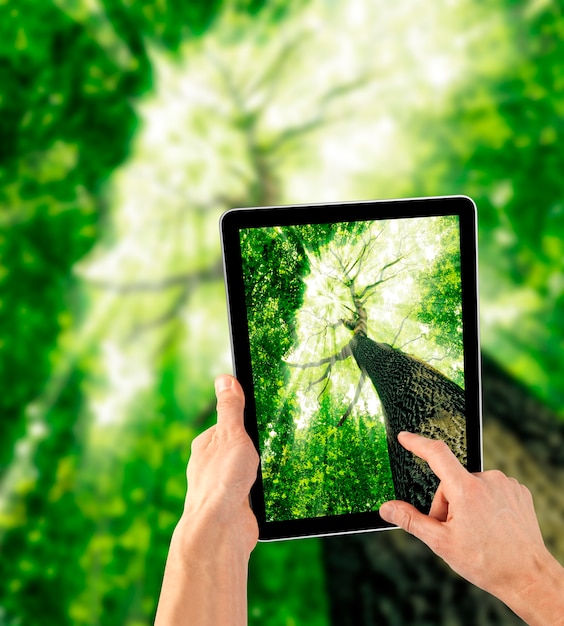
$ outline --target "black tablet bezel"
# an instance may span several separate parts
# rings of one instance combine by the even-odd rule
[[[247,318],[245,303],[239,230],[246,228],[303,224],[320,224],[453,215],[459,217],[460,236],[462,301],[468,471],[482,471],[481,386],[477,270],[477,215],[475,203],[468,196],[443,196],[439,197],[396,199],[320,204],[241,208],[232,209],[221,215],[220,226],[234,371],[246,394],[245,426],[260,455]],[[379,530],[394,528],[382,519],[377,511],[306,519],[295,519],[283,521],[266,521],[261,470],[259,466],[257,479],[251,491],[251,503],[259,524],[259,540],[263,541]]]

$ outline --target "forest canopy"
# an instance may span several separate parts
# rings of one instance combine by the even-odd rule
[[[482,349],[544,403],[564,418],[562,339],[564,332],[564,144],[562,140],[564,20],[560,3],[461,0],[414,4],[413,0],[210,0],[3,0],[0,4],[0,576],[0,624],[147,626],[152,623],[170,538],[183,507],[191,439],[216,420],[213,376],[232,369],[217,219],[231,207],[464,194],[474,198],[478,209]],[[330,623],[320,544],[309,540],[259,545],[253,554],[249,579],[249,623],[264,626]],[[264,240],[274,253],[284,244],[289,252],[282,279],[295,291],[288,303],[273,299],[256,334],[280,347],[272,363],[262,362],[265,389],[273,400],[292,375],[314,376],[314,368],[290,368],[299,337],[298,312],[307,298],[307,278],[334,234],[329,227],[314,240],[298,230]],[[432,267],[445,294],[435,292],[437,280],[420,280],[421,301],[408,322],[427,325],[429,344],[454,353],[433,366],[456,361],[457,307],[436,311],[435,296],[449,297],[456,258],[445,253]],[[352,393],[338,398],[329,382],[316,415],[337,422]],[[352,412],[338,429],[339,436],[363,425]],[[331,380],[350,367],[350,359],[336,362]],[[403,329],[395,345],[410,341]],[[380,338],[373,318],[368,332]],[[316,402],[323,383],[310,390]]]
[[[347,347],[359,313],[355,308],[355,297],[359,297],[365,310],[368,336],[397,350],[408,352],[441,371],[448,378],[464,387],[459,229],[458,218],[451,216],[315,225],[285,226],[245,229],[241,234],[243,269],[267,515],[277,520],[376,510],[382,502],[395,496],[390,473],[384,416],[377,392],[371,384],[359,386],[362,373]]]

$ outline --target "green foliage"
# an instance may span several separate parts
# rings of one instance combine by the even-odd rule
[[[321,542],[315,539],[307,539],[288,542],[270,543],[259,543],[251,557],[249,569],[249,626],[273,626],[299,624],[306,624],[314,626],[327,626],[328,601],[324,586],[319,583],[324,580],[322,565]]]
[[[181,511],[186,487],[185,472],[190,440],[209,418],[210,380],[193,384],[189,400],[177,405],[179,361],[157,358],[162,384],[140,395],[129,409],[136,415],[127,427],[95,424],[90,409],[100,392],[102,369],[97,361],[98,338],[76,332],[92,310],[93,300],[72,269],[109,230],[107,180],[130,153],[130,141],[139,125],[132,102],[151,86],[152,74],[145,47],[145,35],[176,47],[187,29],[201,35],[214,18],[219,5],[207,2],[168,4],[134,3],[127,10],[122,2],[100,2],[100,12],[94,16],[84,2],[0,2],[0,345],[1,427],[0,446],[0,577],[0,623],[72,624],[116,623],[133,626],[152,623],[170,537]],[[203,404],[193,388],[205,385]]]
[[[413,314],[421,321],[429,325],[429,333],[437,343],[446,349],[446,354],[451,357],[462,354],[462,326],[461,281],[461,270],[458,229],[456,224],[452,224],[449,228],[445,227],[441,239],[441,245],[445,253],[435,259],[433,268],[421,277],[422,287],[420,309]],[[460,369],[455,369],[452,374],[452,380],[464,389],[464,372]]]
[[[348,421],[340,428],[329,426],[335,419],[335,408],[330,393],[325,393],[321,401],[319,410],[311,419],[307,429],[298,430],[289,441],[284,431],[276,434],[285,441],[285,451],[280,462],[276,462],[270,454],[265,455],[263,475],[268,491],[266,506],[272,519],[296,519],[377,510],[382,503],[394,497],[384,425],[366,416],[371,426],[367,427],[362,417]],[[339,407],[343,413],[346,407]]]
[[[249,312],[249,334],[251,338],[254,386],[261,391],[256,398],[257,413],[261,420],[259,424],[260,432],[265,433],[266,422],[276,411],[278,392],[288,380],[287,371],[280,367],[281,358],[291,347],[293,341],[292,330],[293,314],[302,302],[303,284],[300,277],[307,269],[307,259],[302,249],[298,248],[295,242],[283,237],[275,230],[252,230],[241,235],[241,246],[243,257],[249,261],[244,264],[243,273],[246,288],[245,295]],[[280,421],[290,429],[291,415],[286,411],[282,411]],[[284,298],[274,299],[268,297],[271,292],[280,290],[285,294]],[[278,441],[274,444],[279,454],[285,454]]]
[[[462,193],[475,197],[479,208],[483,345],[545,401],[561,412],[563,364],[560,345],[564,330],[564,227],[561,124],[563,105],[563,17],[556,3],[427,3],[415,25],[411,3],[239,0],[231,2],[11,0],[0,2],[0,538],[0,624],[151,624],[170,534],[182,508],[190,439],[215,419],[211,376],[230,367],[216,220],[224,208],[252,204]],[[250,571],[250,621],[263,624],[326,624],[328,617],[317,541],[259,546]],[[254,321],[255,334],[269,349],[287,350],[299,333],[294,318],[306,295],[301,280],[337,232],[329,227],[315,236],[304,228],[287,233],[288,241],[264,242],[268,259],[287,249],[296,253],[276,278],[293,290],[291,299],[264,310],[271,330]],[[348,439],[352,456],[372,465],[384,457],[383,438],[366,445],[376,426],[357,416],[334,436]],[[290,373],[269,363],[257,349],[264,382],[263,411],[270,411]],[[357,506],[352,465],[342,455],[329,474],[347,473],[347,482],[334,478],[335,497],[326,506]],[[456,309],[450,309],[441,329],[429,329],[433,342],[442,345],[456,321]],[[436,265],[448,301],[455,292],[450,261]],[[286,439],[308,463],[302,433]],[[290,427],[295,407],[288,401],[279,418]],[[312,442],[321,450],[330,431],[320,428]],[[266,269],[252,268],[259,295]],[[273,438],[272,448],[284,461],[282,438]],[[283,462],[288,477],[296,467]],[[329,420],[325,407],[316,417]],[[430,315],[425,306],[413,315]]]
[[[0,563],[0,575],[6,583],[3,607],[8,617],[17,615],[23,622],[33,623],[41,613],[46,624],[64,623],[67,606],[81,590],[84,583],[84,571],[66,567],[66,552],[70,545],[77,557],[83,553],[94,528],[92,520],[85,519],[74,496],[78,460],[83,450],[76,437],[72,423],[67,416],[74,413],[77,407],[79,379],[76,375],[68,382],[65,392],[57,405],[49,413],[51,436],[38,446],[34,460],[34,472],[19,481],[20,496],[26,494],[25,504],[16,509],[12,517],[3,520],[3,532],[7,523],[12,529],[3,547]],[[53,585],[60,586],[60,594],[56,598],[52,592]]]
[[[335,358],[352,337],[342,322],[354,316],[355,306],[350,291],[362,296],[370,331],[376,341],[408,345],[420,358],[435,362],[448,375],[463,382],[461,327],[460,279],[456,276],[459,235],[456,218],[434,218],[430,220],[407,220],[260,228],[242,231],[241,243],[248,322],[267,517],[275,521],[375,510],[393,494],[383,413],[371,385],[356,399],[349,392],[359,381],[360,369],[351,357]],[[351,414],[342,427],[336,426],[347,412]],[[436,325],[432,315],[443,305]],[[427,269],[427,259],[432,259],[432,269]]]
[[[564,377],[564,364],[561,353],[561,339],[564,334],[564,207],[562,203],[564,180],[561,175],[562,149],[560,134],[564,97],[562,77],[557,61],[564,54],[563,17],[557,3],[512,6],[499,3],[506,15],[498,25],[498,59],[502,59],[502,41],[514,41],[516,46],[502,71],[475,62],[472,69],[474,76],[446,106],[446,110],[434,115],[430,113],[415,133],[435,146],[418,166],[426,175],[402,193],[459,193],[461,189],[475,200],[478,207],[482,346],[556,412],[564,416],[564,391],[559,381]]]

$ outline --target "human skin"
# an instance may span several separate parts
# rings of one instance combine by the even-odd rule
[[[172,537],[154,626],[216,626],[220,625],[243,626],[247,624],[247,573],[250,554],[258,539],[258,524],[249,504],[249,491],[256,478],[258,463],[258,454],[244,427],[243,415],[244,395],[239,383],[232,376],[222,375],[215,380],[217,400],[217,423],[194,439],[187,470],[188,490],[183,513]]]
[[[535,512],[530,491],[516,480],[496,470],[473,474],[466,471],[444,442],[430,440],[414,434],[404,432],[399,434],[398,440],[405,448],[428,462],[431,468],[441,481],[428,515],[423,514],[409,504],[401,501],[390,501],[381,507],[380,514],[387,521],[397,525],[422,540],[456,572],[472,583],[499,598],[527,623],[531,626],[564,626],[564,569],[545,547]]]
[[[405,448],[427,461],[441,481],[428,516],[403,501],[391,501],[381,506],[380,513],[383,518],[419,538],[464,578],[499,598],[531,626],[564,626],[564,569],[550,554],[544,545],[530,493],[526,487],[498,471],[469,474],[443,442],[430,440],[411,433],[400,433],[398,439]],[[249,557],[258,539],[258,525],[249,504],[249,492],[257,474],[258,454],[244,427],[244,394],[238,382],[231,376],[224,375],[216,378],[217,424],[194,439],[187,470],[188,490],[183,513],[172,537],[154,626],[245,626],[247,622],[247,574]]]

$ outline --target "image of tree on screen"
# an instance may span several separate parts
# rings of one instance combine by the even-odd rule
[[[458,217],[442,216],[333,224],[290,226],[247,229],[240,234],[261,453],[261,466],[268,519],[281,520],[377,510],[383,501],[396,497],[412,502],[422,510],[427,510],[438,483],[431,471],[397,444],[397,434],[403,429],[446,440],[462,462],[466,464],[466,450],[459,237]]]

